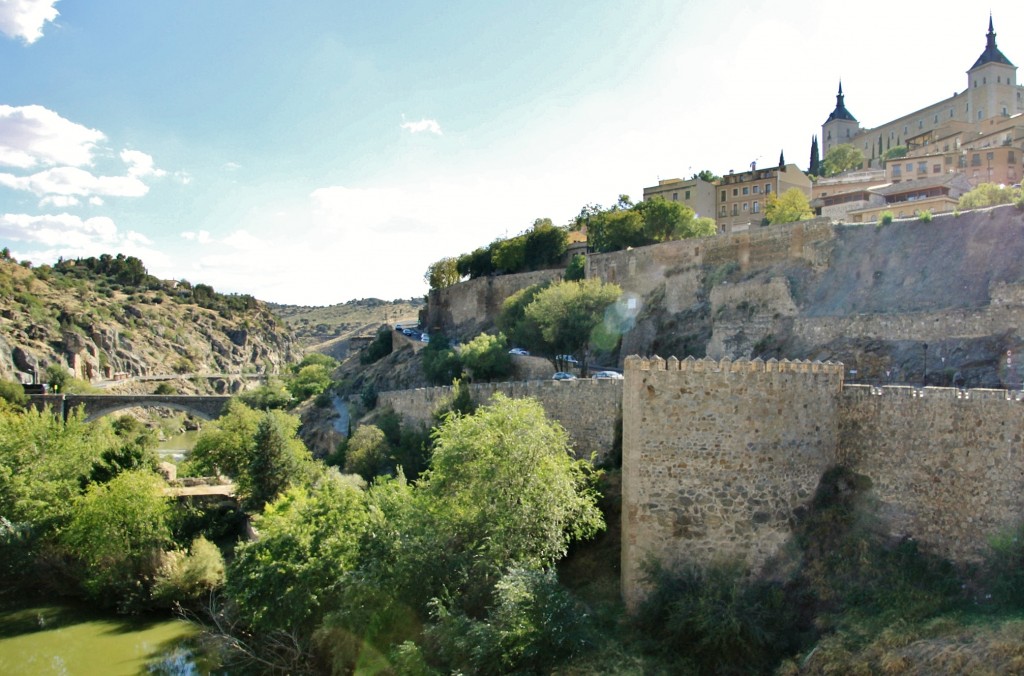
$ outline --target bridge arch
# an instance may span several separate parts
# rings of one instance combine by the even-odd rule
[[[169,408],[186,412],[206,420],[216,419],[222,415],[231,397],[227,396],[155,395],[47,395],[34,396],[30,397],[37,406],[50,405],[64,417],[77,408],[83,407],[86,420],[92,421],[120,410],[136,407],[152,408],[157,407]]]

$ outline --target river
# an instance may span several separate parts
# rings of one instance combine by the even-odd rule
[[[213,660],[196,648],[199,629],[196,625],[166,616],[146,617],[127,617],[98,612],[79,605],[23,603],[0,609],[0,674],[38,675],[102,674],[111,676],[144,674],[191,675],[210,674],[216,666]]]

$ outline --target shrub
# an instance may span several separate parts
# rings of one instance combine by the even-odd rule
[[[6,401],[9,404],[18,409],[24,408],[28,401],[28,397],[25,392],[21,384],[13,381],[0,380],[0,400]]]
[[[373,363],[377,361],[391,353],[393,349],[393,332],[385,326],[381,326],[378,330],[374,339],[366,348],[360,356],[360,362],[365,365]]]
[[[928,210],[922,210],[918,215],[918,217],[921,222],[927,223],[931,222],[933,217],[931,212]]]
[[[154,391],[154,395],[172,395],[176,394],[176,390],[170,383],[164,382],[160,382],[157,386]]]
[[[218,548],[206,538],[199,536],[192,543],[188,552],[174,551],[167,553],[157,574],[153,592],[154,599],[160,603],[169,606],[178,603],[196,607],[212,592],[223,586],[225,575],[225,567],[224,560]]]
[[[585,278],[585,272],[586,258],[583,254],[578,254],[573,256],[566,269],[564,276],[565,281],[578,281]]]
[[[878,225],[887,225],[892,223],[894,216],[891,211],[886,211],[881,213],[879,218]]]

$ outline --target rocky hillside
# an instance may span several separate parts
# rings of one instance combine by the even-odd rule
[[[426,305],[422,298],[399,299],[386,301],[375,298],[353,300],[328,306],[306,306],[270,304],[271,310],[287,324],[297,345],[305,351],[314,351],[329,355],[339,360],[345,359],[351,346],[359,347],[366,341],[372,339],[380,324],[416,323],[421,309]]]
[[[138,259],[104,256],[99,259],[64,261],[55,266],[25,267],[7,258],[0,258],[0,378],[30,382],[34,376],[42,379],[47,367],[55,364],[66,368],[78,378],[94,383],[114,379],[172,374],[191,375],[275,373],[292,359],[292,340],[288,330],[263,303],[247,296],[217,294],[210,286],[185,282],[162,282],[148,275]]]

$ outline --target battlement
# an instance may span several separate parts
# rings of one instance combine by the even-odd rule
[[[890,385],[882,386],[866,384],[843,384],[843,396],[849,399],[861,399],[869,397],[877,397],[902,400],[979,401],[989,402],[1002,401],[1017,403],[1024,403],[1024,390],[992,389],[983,388],[967,389],[947,387],[922,387],[907,385]]]
[[[844,368],[843,364],[838,362],[825,362],[805,360],[772,359],[764,360],[757,358],[752,360],[743,358],[737,359],[726,358],[715,360],[710,358],[696,359],[691,356],[681,360],[673,356],[667,359],[656,356],[645,358],[634,355],[625,358],[625,371],[675,371],[701,373],[796,373],[819,374],[843,376]]]

